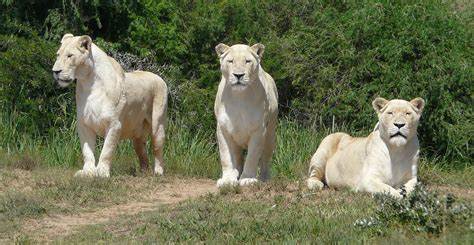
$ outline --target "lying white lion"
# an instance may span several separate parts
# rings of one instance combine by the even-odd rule
[[[276,86],[272,77],[263,70],[260,63],[264,50],[263,44],[256,44],[251,47],[244,45],[235,45],[231,47],[224,44],[218,44],[215,49],[220,58],[222,77],[219,85],[214,109],[217,120],[217,135],[223,174],[221,179],[217,180],[217,186],[221,187],[227,185],[248,185],[257,181],[257,167],[260,162],[260,180],[270,179],[270,164],[274,146],[278,109],[278,98]],[[247,149],[246,163],[242,162],[243,149]]]
[[[349,188],[356,191],[361,191],[374,193],[379,192],[384,192],[396,197],[401,197],[400,191],[395,189],[404,183],[407,193],[411,192],[417,182],[417,165],[419,149],[417,134],[417,127],[424,105],[424,100],[418,97],[409,102],[404,100],[394,100],[388,101],[382,98],[378,98],[373,101],[373,106],[379,117],[378,129],[365,138],[354,138],[344,133],[335,133],[324,138],[311,160],[307,184],[310,189],[322,189],[325,182],[329,187],[342,188]]]
[[[76,91],[78,130],[84,162],[84,167],[76,173],[76,176],[92,176],[109,177],[112,158],[115,150],[120,139],[131,139],[139,159],[141,170],[147,169],[148,163],[145,147],[146,136],[152,134],[155,160],[154,174],[163,174],[163,148],[165,137],[165,130],[167,99],[167,87],[164,81],[158,76],[150,72],[138,71],[125,73],[120,65],[95,45],[89,36],[75,36],[66,33],[61,40],[61,46],[57,53],[57,59],[52,70],[54,77],[63,88],[77,80]],[[94,155],[96,139],[96,134],[105,137],[104,144],[96,168]]]

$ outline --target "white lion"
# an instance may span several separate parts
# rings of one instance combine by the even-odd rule
[[[155,161],[154,174],[163,175],[163,148],[165,137],[165,131],[167,100],[167,87],[164,81],[158,76],[150,72],[138,71],[125,73],[120,65],[94,44],[89,36],[75,36],[66,33],[61,40],[61,46],[57,52],[57,58],[52,70],[54,77],[63,88],[77,80],[76,94],[78,130],[84,162],[83,169],[76,172],[75,176],[92,176],[109,177],[112,157],[120,139],[131,139],[139,159],[141,169],[145,170],[148,166],[148,161],[145,149],[145,143],[147,135],[152,134]],[[104,144],[96,168],[94,155],[96,140],[96,134],[105,137]]]
[[[404,100],[394,100],[388,101],[382,98],[378,98],[373,101],[373,107],[378,115],[379,121],[375,131],[365,138],[354,138],[344,133],[335,133],[324,138],[311,160],[307,184],[310,189],[322,189],[324,181],[329,187],[342,188],[346,187],[354,190],[374,193],[379,192],[385,192],[397,197],[401,197],[400,191],[395,189],[404,183],[407,193],[411,192],[417,182],[417,165],[419,150],[419,144],[417,136],[417,127],[424,105],[424,99],[416,98],[409,102]]]
[[[278,96],[276,86],[272,77],[262,69],[260,64],[264,49],[263,44],[256,44],[251,47],[244,45],[235,45],[231,47],[224,44],[216,45],[216,51],[220,58],[222,77],[218,89],[214,109],[217,120],[217,134],[223,175],[217,182],[217,186],[221,187],[227,185],[247,185],[257,182],[257,167],[260,162],[260,180],[267,180],[270,176],[270,164],[275,142],[275,134],[278,111]],[[246,163],[242,162],[243,149],[247,149]]]

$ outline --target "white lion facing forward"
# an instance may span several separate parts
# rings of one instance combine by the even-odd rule
[[[310,189],[320,189],[324,186],[323,181],[330,187],[341,188],[349,188],[356,191],[374,192],[385,192],[397,197],[401,197],[399,190],[395,189],[403,183],[408,193],[412,191],[417,181],[417,165],[419,149],[419,144],[417,136],[417,127],[424,105],[424,100],[420,98],[413,99],[409,102],[404,100],[394,100],[388,101],[382,98],[376,98],[372,104],[378,115],[379,120],[377,129],[365,138],[354,138],[344,133],[335,133],[324,138],[311,160],[307,184]]]
[[[120,65],[95,45],[89,36],[75,36],[66,33],[61,40],[61,46],[57,52],[57,58],[53,68],[53,75],[60,85],[65,87],[76,81],[77,123],[84,163],[83,169],[77,172],[75,176],[92,176],[109,177],[112,157],[120,139],[131,139],[139,159],[141,169],[145,170],[148,166],[147,155],[145,149],[145,143],[147,135],[152,134],[155,162],[154,172],[159,175],[163,174],[163,148],[165,137],[166,109],[167,105],[167,87],[164,81],[158,76],[150,72],[138,71],[125,73]],[[104,144],[96,167],[94,152],[95,152],[96,134],[104,137]]]
[[[270,179],[270,164],[274,146],[278,109],[278,98],[276,86],[272,77],[262,69],[260,63],[265,47],[261,44],[256,44],[251,47],[244,45],[235,45],[231,47],[224,44],[218,44],[215,49],[220,58],[222,77],[219,85],[214,109],[217,120],[217,135],[223,174],[221,179],[216,182],[219,187],[227,185],[248,185],[257,181],[257,168],[260,163],[260,180]],[[243,149],[247,149],[245,164],[242,160]]]

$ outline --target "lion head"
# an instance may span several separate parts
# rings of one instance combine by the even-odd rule
[[[54,78],[58,82],[60,86],[65,87],[71,84],[75,80],[79,77],[87,73],[85,69],[88,69],[91,65],[91,53],[91,49],[92,41],[90,37],[86,35],[82,36],[74,36],[71,34],[65,34],[61,41],[61,46],[57,52],[57,57],[54,65],[52,69]]]
[[[261,44],[256,44],[251,47],[242,44],[234,45],[230,47],[221,43],[215,47],[216,51],[220,58],[221,70],[228,86],[235,90],[243,91],[252,86],[253,81],[257,80],[260,67],[260,63],[265,47]]]
[[[397,99],[389,101],[383,98],[376,98],[372,103],[373,107],[377,113],[379,118],[378,127],[381,137],[391,145],[399,147],[404,145],[416,136],[417,128],[420,117],[425,104],[424,100],[421,98],[416,98],[410,101],[400,100]]]

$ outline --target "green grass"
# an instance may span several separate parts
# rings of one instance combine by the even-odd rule
[[[42,167],[32,171],[27,171],[6,167],[0,169],[0,237],[11,237],[18,232],[23,221],[31,219],[39,219],[46,215],[63,214],[76,214],[80,212],[86,212],[97,209],[108,207],[112,205],[142,198],[145,193],[154,187],[167,182],[168,178],[155,178],[151,174],[138,177],[126,175],[115,175],[108,179],[100,178],[73,178],[74,171],[66,169]]]
[[[10,167],[28,170],[33,170],[37,168],[54,167],[77,170],[83,167],[79,141],[74,122],[69,128],[56,130],[48,137],[40,137],[34,134],[25,134],[18,131],[13,124],[2,118],[0,128],[0,167]],[[221,168],[219,161],[217,144],[214,132],[195,131],[186,127],[178,120],[171,120],[168,124],[166,133],[167,137],[165,148],[165,173],[174,175],[204,177],[215,179],[220,178]],[[287,119],[280,119],[277,131],[277,139],[272,162],[272,177],[283,179],[300,180],[306,178],[310,159],[316,150],[321,140],[327,135],[331,133],[331,129],[323,126],[306,127]],[[433,156],[423,156],[423,148],[420,163],[420,173],[431,181],[441,184],[449,183],[469,187],[474,186],[474,171],[471,164],[453,166],[441,157]],[[135,176],[139,175],[138,161],[131,143],[127,141],[122,141],[117,149],[112,166],[112,175],[119,175],[123,174]],[[98,138],[96,150],[96,160],[101,150],[103,139]],[[357,136],[367,135],[370,129],[350,133]],[[349,131],[343,126],[334,128],[335,131]],[[149,150],[150,165],[153,158],[151,151]],[[445,173],[440,177],[439,172]],[[149,141],[147,147],[150,148]]]
[[[89,243],[98,241],[111,242],[186,242],[193,243],[203,241],[213,243],[308,242],[337,243],[371,242],[379,243],[429,243],[433,242],[466,243],[473,240],[473,233],[466,224],[451,224],[439,235],[413,231],[410,225],[396,222],[386,226],[380,225],[363,228],[353,225],[357,219],[373,216],[378,207],[370,195],[345,191],[324,190],[320,193],[309,193],[303,187],[310,159],[323,137],[330,133],[331,129],[303,127],[286,119],[281,119],[277,132],[277,142],[272,165],[273,180],[269,183],[259,184],[251,188],[229,188],[208,196],[171,205],[162,205],[155,211],[115,219],[103,224],[81,227],[83,233],[76,233],[64,238],[63,242],[82,242]],[[122,142],[118,148],[112,167],[111,179],[89,178],[81,179],[73,178],[73,172],[82,167],[78,138],[73,125],[46,138],[24,135],[14,131],[1,131],[1,135],[12,134],[8,141],[2,141],[0,151],[0,236],[10,241],[15,237],[21,242],[35,242],[33,238],[21,232],[23,222],[57,214],[68,215],[91,211],[143,198],[149,190],[172,179],[199,177],[217,179],[221,171],[214,132],[195,132],[176,121],[170,121],[167,128],[167,141],[165,151],[165,178],[155,178],[149,173],[139,173],[137,159],[129,141]],[[455,193],[462,201],[473,204],[472,189],[474,185],[474,167],[470,165],[454,168],[440,158],[421,157],[419,171],[420,180],[428,185],[431,189]],[[359,136],[366,134],[367,130],[354,133]],[[102,143],[99,139],[97,149],[99,153]],[[347,131],[344,127],[335,130]]]
[[[452,224],[447,226],[440,235],[414,231],[411,225],[402,223],[396,221],[386,225],[381,224],[365,228],[354,225],[355,220],[374,216],[377,210],[377,205],[370,194],[356,193],[350,191],[325,189],[320,192],[310,192],[303,187],[305,182],[276,177],[272,181],[247,188],[236,187],[224,189],[217,193],[171,205],[161,205],[155,211],[117,217],[105,223],[85,226],[75,233],[63,238],[59,235],[62,242],[71,243],[83,242],[88,243],[99,241],[114,243],[119,242],[186,242],[193,243],[202,241],[214,243],[263,242],[310,242],[310,241],[350,243],[361,241],[370,242],[409,242],[413,240],[419,242],[466,242],[472,240],[472,231],[469,231],[469,222],[473,223],[472,215],[467,224]],[[58,214],[67,215],[75,215],[105,208],[115,205],[146,199],[148,191],[159,191],[158,187],[163,184],[173,183],[187,177],[180,176],[154,177],[149,174],[136,177],[126,172],[118,172],[109,179],[91,178],[73,178],[73,170],[41,167],[31,171],[8,168],[0,168],[0,236],[9,241],[15,237],[25,242],[35,242],[35,239],[22,231],[24,222]],[[455,193],[463,203],[473,203],[472,186],[441,183]],[[436,172],[439,178],[448,179],[456,174],[433,169],[427,164],[420,176],[435,190],[440,186],[422,174]],[[472,178],[463,180],[472,183]]]
[[[118,219],[108,223],[86,227],[77,234],[64,238],[61,242],[72,243],[98,241],[109,243],[124,242],[157,243],[196,243],[203,242],[215,244],[254,243],[358,243],[362,242],[389,243],[425,243],[442,242],[469,243],[474,238],[468,222],[449,226],[440,236],[413,231],[410,226],[398,223],[378,224],[365,229],[353,224],[357,219],[373,215],[376,211],[376,205],[370,195],[345,191],[326,190],[316,193],[310,193],[291,184],[284,186],[280,183],[269,183],[238,191],[205,196],[196,200],[188,201],[172,206],[165,206],[155,211]]]

